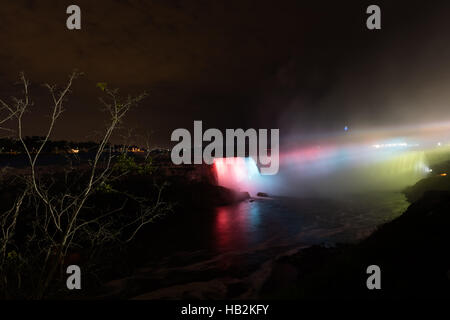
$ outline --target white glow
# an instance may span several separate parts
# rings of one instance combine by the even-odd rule
[[[406,143],[391,143],[387,144],[376,144],[372,146],[378,149],[379,148],[384,148],[401,147],[405,147],[410,146]]]

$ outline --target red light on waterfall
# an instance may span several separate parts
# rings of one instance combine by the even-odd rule
[[[245,160],[242,158],[215,158],[214,163],[218,177],[228,179],[232,177],[237,181],[245,179],[246,175],[247,175],[245,165]]]
[[[259,172],[255,162],[252,158],[236,157],[232,157],[228,158],[215,158],[213,163],[215,167],[215,171],[218,185],[237,191],[243,191],[252,193],[257,184]]]
[[[225,169],[224,159],[214,159],[214,163],[216,170],[217,174],[220,176],[221,176],[225,173],[226,167]]]

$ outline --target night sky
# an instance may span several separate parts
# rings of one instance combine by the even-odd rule
[[[56,128],[54,139],[90,140],[105,120],[96,97],[102,93],[94,84],[105,81],[112,87],[119,87],[124,94],[147,91],[149,96],[142,105],[130,113],[125,124],[141,134],[152,133],[152,145],[165,146],[169,144],[171,131],[179,127],[192,128],[193,120],[203,120],[205,128],[280,128],[280,139],[294,134],[307,135],[340,130],[346,125],[352,128],[374,128],[408,123],[450,120],[450,2],[429,1],[171,1],[116,0],[106,1],[54,1],[17,0],[2,2],[0,6],[0,96],[5,99],[20,89],[13,86],[19,72],[24,71],[33,84],[31,90],[36,99],[35,112],[28,117],[26,134],[42,134],[49,106],[44,103],[48,97],[39,84],[45,82],[63,84],[69,73],[75,68],[86,73],[75,85],[66,112]],[[80,5],[82,12],[82,30],[72,32],[66,28],[66,7],[72,4]],[[378,4],[382,11],[382,30],[371,31],[366,28],[366,9],[369,4]]]

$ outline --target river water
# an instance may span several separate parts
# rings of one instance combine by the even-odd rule
[[[125,298],[148,299],[203,299],[256,298],[263,282],[270,273],[272,264],[278,257],[295,253],[304,248],[314,244],[321,244],[331,246],[336,243],[355,242],[371,233],[375,227],[393,219],[405,211],[409,204],[403,194],[397,192],[364,194],[335,199],[258,198],[232,205],[217,208],[213,211],[184,218],[180,215],[161,229],[159,234],[148,248],[152,255],[144,266],[128,278],[112,281],[108,285],[112,294]]]

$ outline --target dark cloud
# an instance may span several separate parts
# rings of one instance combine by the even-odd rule
[[[191,126],[194,119],[203,120],[209,126],[224,127],[270,127],[283,126],[290,130],[309,123],[314,127],[338,125],[357,113],[357,120],[367,121],[373,108],[361,105],[387,105],[394,109],[393,99],[427,102],[426,91],[431,92],[435,103],[446,101],[438,79],[448,80],[440,65],[448,54],[448,45],[443,42],[449,31],[444,8],[438,2],[413,4],[409,1],[381,2],[383,18],[383,30],[370,33],[365,27],[367,1],[329,1],[316,4],[309,1],[160,1],[125,0],[105,1],[76,1],[82,10],[82,31],[70,31],[65,28],[66,10],[71,1],[46,1],[19,0],[3,3],[0,7],[0,39],[2,46],[0,53],[2,95],[11,93],[9,85],[22,69],[35,83],[48,82],[62,83],[73,67],[86,73],[76,84],[65,118],[57,131],[58,136],[82,140],[103,121],[96,107],[96,82],[105,81],[125,92],[150,91],[150,98],[129,117],[129,126],[153,130],[157,144],[166,144],[174,127]],[[45,123],[37,118],[30,125],[30,131],[36,131]],[[37,90],[40,102],[45,96],[44,92]],[[413,88],[414,92],[405,100],[403,92],[408,93]],[[423,81],[432,83],[432,89],[428,89]]]

